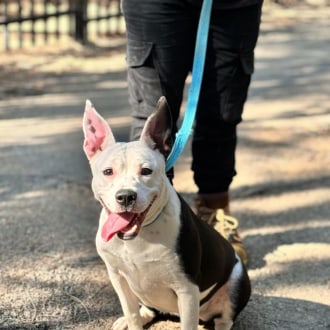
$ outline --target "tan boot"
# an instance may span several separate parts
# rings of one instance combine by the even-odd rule
[[[204,221],[214,226],[215,224],[215,218],[211,215],[218,209],[223,209],[225,214],[230,214],[229,205],[229,195],[226,191],[222,193],[202,194],[197,195],[194,201],[194,208],[197,215],[199,217]]]
[[[222,236],[228,240],[245,265],[247,265],[247,255],[245,247],[240,236],[238,232],[238,226],[239,224],[237,219],[229,215],[229,195],[226,191],[225,193],[207,194],[197,195],[195,201],[195,205],[196,213],[201,219],[214,227]]]

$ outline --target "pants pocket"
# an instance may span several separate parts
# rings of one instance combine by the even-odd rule
[[[132,40],[128,40],[127,45],[127,52],[126,56],[127,63],[129,67],[137,67],[141,66],[145,64],[149,56],[150,56],[153,45],[152,42],[136,41]]]
[[[154,108],[159,98],[162,94],[162,91],[159,76],[153,64],[152,55],[153,44],[148,42],[128,40],[127,50],[128,78],[128,88],[130,100],[133,111],[133,116],[134,116],[146,119],[154,110]]]
[[[223,91],[221,97],[221,114],[224,121],[236,125],[242,120],[242,116],[244,104],[247,98],[248,89],[250,84],[252,74],[254,70],[254,56],[253,52],[246,54],[242,54],[237,62],[237,67],[236,67],[232,76],[226,87]]]
[[[135,140],[139,138],[144,126],[146,119],[154,112],[158,99],[163,95],[161,86],[159,76],[153,64],[152,56],[153,44],[150,42],[137,41],[133,40],[128,40],[126,58],[128,67],[127,71],[127,75],[129,98],[132,110],[132,121],[130,137],[131,140]]]

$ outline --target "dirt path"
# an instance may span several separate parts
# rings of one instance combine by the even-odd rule
[[[108,118],[119,140],[126,140],[130,121],[126,87],[123,40],[115,40],[109,49],[85,48],[74,45],[6,54],[1,54],[0,71],[0,149],[1,153],[0,190],[0,329],[106,329],[121,312],[118,301],[108,281],[105,268],[96,253],[94,243],[99,207],[93,198],[89,187],[90,172],[81,148],[82,142],[81,121],[85,98],[92,99],[97,108]],[[232,189],[233,200],[232,211],[241,221],[241,231],[249,253],[249,271],[253,284],[253,297],[233,329],[284,330],[330,330],[330,324],[330,113],[330,70],[329,7],[280,11],[271,8],[265,11],[257,54],[256,70],[240,133],[237,160],[238,175]],[[190,171],[190,155],[188,147],[177,166],[176,187],[190,202],[195,191]],[[154,325],[149,329],[180,329],[177,322],[163,321]]]

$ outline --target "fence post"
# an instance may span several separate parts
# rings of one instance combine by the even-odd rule
[[[70,33],[73,38],[78,41],[84,43],[87,41],[87,6],[88,0],[83,0],[79,1],[73,0],[69,0],[70,11],[74,13],[73,14],[74,19],[72,21],[71,19],[70,28]]]

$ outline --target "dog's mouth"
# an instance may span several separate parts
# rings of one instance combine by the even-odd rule
[[[107,243],[116,233],[120,239],[126,240],[130,240],[135,238],[138,234],[141,228],[143,222],[148,212],[152,205],[154,200],[149,204],[149,205],[144,211],[140,213],[128,212],[117,213],[113,213],[106,208],[108,215],[108,217],[102,228],[101,233],[102,239]]]

